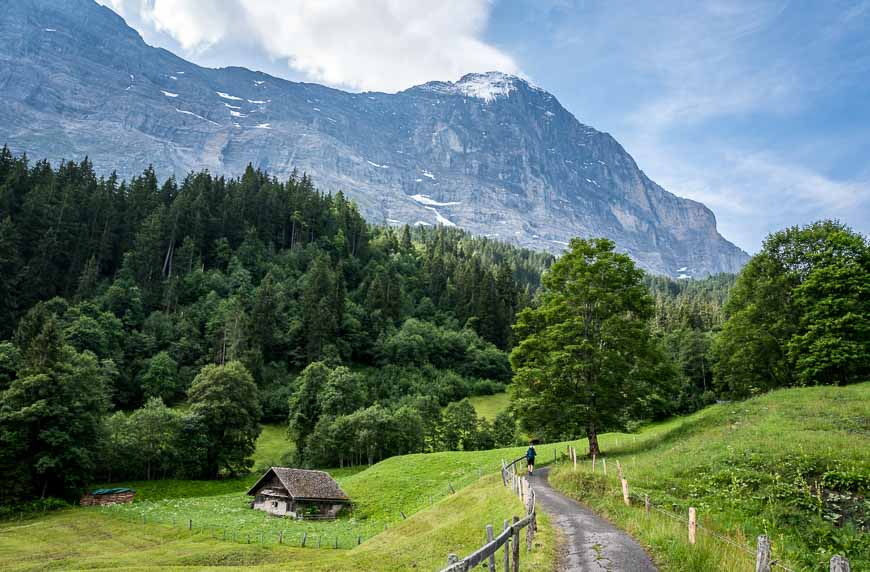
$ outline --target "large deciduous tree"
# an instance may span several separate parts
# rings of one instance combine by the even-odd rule
[[[793,385],[842,384],[864,379],[870,372],[870,246],[867,239],[837,221],[820,221],[804,227],[793,227],[770,235],[765,241],[761,251],[750,260],[738,279],[725,307],[728,318],[715,342],[716,364],[715,379],[720,391],[742,398],[759,391]]]
[[[235,475],[250,468],[252,464],[250,457],[254,452],[255,444],[260,432],[259,420],[261,414],[256,385],[251,375],[240,362],[231,362],[222,366],[206,365],[195,378],[188,393],[192,413],[200,418],[208,438],[206,457],[206,475],[213,479],[223,470]]]
[[[510,355],[515,374],[514,409],[523,428],[531,435],[546,438],[572,437],[584,433],[588,437],[590,454],[599,454],[598,434],[602,431],[622,428],[631,417],[645,413],[644,409],[661,400],[657,393],[662,385],[673,378],[673,373],[649,327],[653,304],[640,272],[628,256],[614,251],[614,243],[604,239],[573,239],[569,249],[543,278],[544,288],[535,306],[527,308],[520,313],[514,329],[518,344]]]

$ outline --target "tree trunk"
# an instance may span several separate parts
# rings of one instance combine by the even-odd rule
[[[589,446],[589,456],[600,456],[600,450],[598,440],[597,430],[594,424],[590,424],[587,428],[587,435]]]

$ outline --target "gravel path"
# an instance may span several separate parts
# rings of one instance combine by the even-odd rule
[[[537,469],[530,477],[530,484],[534,487],[539,507],[548,514],[554,526],[561,531],[566,541],[566,545],[559,559],[559,571],[600,572],[657,572],[656,568],[643,548],[629,535],[595,514],[589,509],[554,490],[548,482],[548,468]]]

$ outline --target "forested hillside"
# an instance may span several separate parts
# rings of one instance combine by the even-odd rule
[[[569,397],[585,411],[605,411],[582,398],[616,399],[594,431],[629,429],[644,421],[695,410],[716,400],[740,398],[780,386],[852,383],[870,376],[870,251],[866,238],[833,221],[773,233],[742,274],[679,281],[646,275],[608,241],[578,239],[556,267],[552,257],[445,227],[391,228],[368,225],[345,195],[320,193],[308,176],[296,174],[281,181],[251,167],[234,180],[202,172],[160,182],[150,169],[129,182],[96,176],[89,162],[32,163],[3,149],[0,159],[0,502],[55,495],[69,497],[90,481],[176,477],[211,478],[248,471],[261,423],[284,424],[296,450],[286,463],[323,467],[370,463],[403,453],[493,448],[516,442],[517,415],[528,435],[543,439],[572,438],[584,433],[580,417],[558,418]],[[520,378],[525,397],[492,419],[480,418],[465,397],[498,393]],[[541,382],[556,382],[576,367],[574,384],[544,403]],[[518,358],[512,371],[508,351]],[[628,382],[632,398],[619,389]]]
[[[292,433],[304,455],[308,435],[337,420],[349,450],[310,459],[324,463],[363,462],[405,452],[492,446],[491,431],[473,425],[452,436],[440,431],[440,407],[467,396],[501,391],[511,376],[507,355],[515,312],[528,304],[552,256],[519,249],[443,227],[397,230],[367,225],[343,194],[322,194],[304,174],[281,182],[249,167],[239,179],[216,178],[204,172],[160,182],[150,170],[128,182],[96,177],[89,162],[30,163],[4,149],[0,156],[0,340],[0,389],[6,390],[0,410],[5,497],[27,496],[28,490],[58,494],[81,485],[97,472],[106,477],[207,476],[244,470],[261,420],[285,422],[290,412]],[[55,404],[44,410],[28,407],[39,400]],[[61,433],[49,436],[41,428],[54,423]],[[228,404],[220,395],[233,392]]]

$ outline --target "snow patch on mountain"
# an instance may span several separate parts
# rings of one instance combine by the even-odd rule
[[[219,126],[220,124],[199,115],[190,111],[175,108],[176,111],[182,114],[189,115],[208,122]]]
[[[224,92],[215,92],[218,96],[224,99],[238,101],[242,101],[245,99],[240,97],[234,96]]]
[[[419,203],[424,205],[436,207],[452,206],[461,204],[461,202],[439,202],[432,199],[427,195],[421,194],[414,194],[410,198]]]
[[[437,222],[445,226],[454,227],[457,225],[442,215],[440,213],[436,208],[426,206],[426,209],[431,211],[435,214]]]

